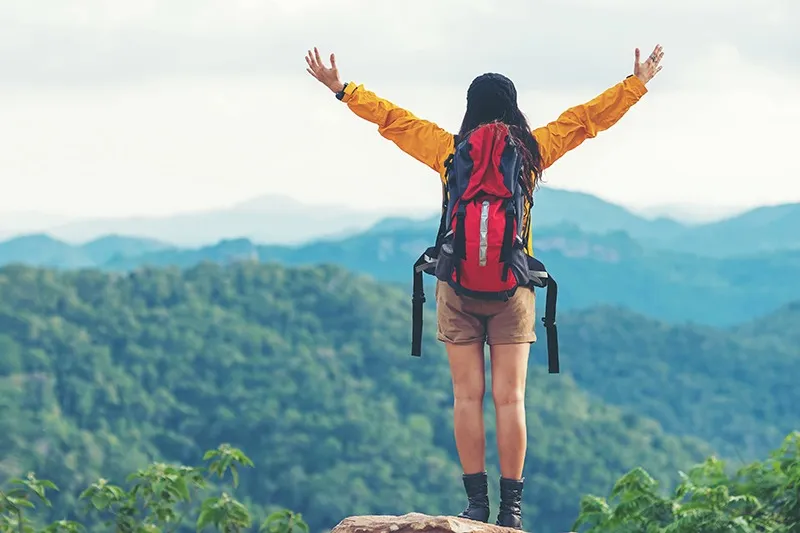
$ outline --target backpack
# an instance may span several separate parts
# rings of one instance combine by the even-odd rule
[[[555,322],[557,285],[542,263],[526,252],[530,223],[522,225],[526,199],[533,205],[523,181],[531,178],[525,175],[520,147],[505,124],[494,122],[475,128],[462,139],[455,138],[455,151],[446,162],[446,176],[443,192],[442,214],[435,244],[427,249],[414,264],[412,306],[412,356],[421,356],[422,312],[425,300],[422,274],[427,273],[448,284],[461,296],[492,300],[508,300],[520,286],[547,289],[545,314],[542,320],[546,329],[549,373],[559,373],[557,329]]]

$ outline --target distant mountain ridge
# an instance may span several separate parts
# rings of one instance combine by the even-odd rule
[[[244,237],[260,242],[287,244],[298,243],[326,236],[338,236],[363,230],[387,215],[379,211],[357,210],[335,205],[307,205],[285,196],[277,195],[265,195],[226,208],[154,217],[105,218],[73,221],[51,227],[45,232],[57,239],[72,242],[83,242],[109,233],[113,234],[154,239],[180,246],[201,246],[232,237]]]
[[[437,198],[431,198],[432,209],[389,212],[371,208],[357,209],[334,205],[309,205],[286,196],[266,195],[222,209],[154,217],[140,217],[115,219],[79,220],[46,226],[41,223],[30,233],[45,234],[62,241],[80,243],[110,234],[156,240],[178,247],[200,247],[231,239],[245,238],[260,244],[298,245],[319,240],[338,240],[362,232],[390,232],[397,228],[424,227],[435,228],[438,223]],[[641,216],[632,210],[586,193],[544,187],[537,191],[532,216],[535,231],[565,224],[575,225],[585,232],[601,234],[616,231],[623,231],[648,247],[718,257],[770,251],[800,249],[800,232],[794,230],[800,226],[800,203],[756,208],[722,220],[698,224],[685,223],[666,217]],[[0,216],[0,236],[22,226],[9,223],[4,227]]]
[[[707,223],[689,224],[662,217],[647,219],[626,208],[610,203],[588,194],[555,189],[543,188],[537,194],[532,216],[534,223],[540,226],[549,226],[561,223],[574,223],[585,232],[600,233],[621,230],[648,247],[714,257],[723,257],[783,250],[800,250],[800,202],[755,208],[727,218]]]
[[[137,256],[166,249],[171,245],[155,240],[115,235],[107,235],[80,245],[73,245],[56,239],[47,234],[34,234],[13,238],[0,243],[0,264],[19,263],[47,267],[55,267],[64,269],[96,267],[112,260],[119,260],[130,255]]]
[[[573,224],[537,229],[534,239],[536,252],[559,282],[559,308],[570,309],[599,305],[619,305],[652,317],[673,322],[688,321],[718,326],[731,325],[768,313],[792,300],[800,300],[800,284],[795,283],[800,267],[800,250],[779,251],[729,258],[713,258],[649,248],[622,231],[600,234],[586,232]],[[355,272],[367,274],[378,280],[407,286],[411,279],[411,266],[421,252],[432,243],[436,221],[395,221],[343,239],[322,240],[301,246],[261,245],[244,238],[222,240],[214,245],[196,248],[179,248],[155,241],[138,241],[114,236],[75,246],[40,235],[20,238],[0,243],[0,264],[19,263],[68,269],[88,267],[116,271],[131,271],[147,266],[188,268],[203,262],[228,263],[243,261],[274,262],[289,265],[337,264]]]

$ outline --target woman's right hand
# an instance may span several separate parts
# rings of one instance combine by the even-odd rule
[[[335,56],[333,53],[330,55],[331,67],[327,68],[323,63],[321,57],[316,46],[313,51],[309,50],[306,59],[308,65],[307,72],[335,93],[342,91],[344,86],[339,77],[339,73],[336,65]]]

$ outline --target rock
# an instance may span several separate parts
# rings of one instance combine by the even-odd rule
[[[431,516],[419,513],[410,513],[401,516],[381,515],[357,516],[346,518],[333,528],[330,533],[410,533],[414,532],[437,533],[501,533],[518,532],[513,529],[450,516]],[[530,529],[525,529],[530,533]]]

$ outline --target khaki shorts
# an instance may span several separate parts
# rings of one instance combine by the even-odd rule
[[[533,289],[522,287],[518,288],[514,296],[507,301],[489,301],[460,296],[445,282],[437,280],[436,293],[438,332],[437,339],[443,342],[455,344],[471,344],[479,342],[485,342],[490,345],[495,344],[510,344],[533,343],[537,340],[534,329],[535,323],[535,297]]]

